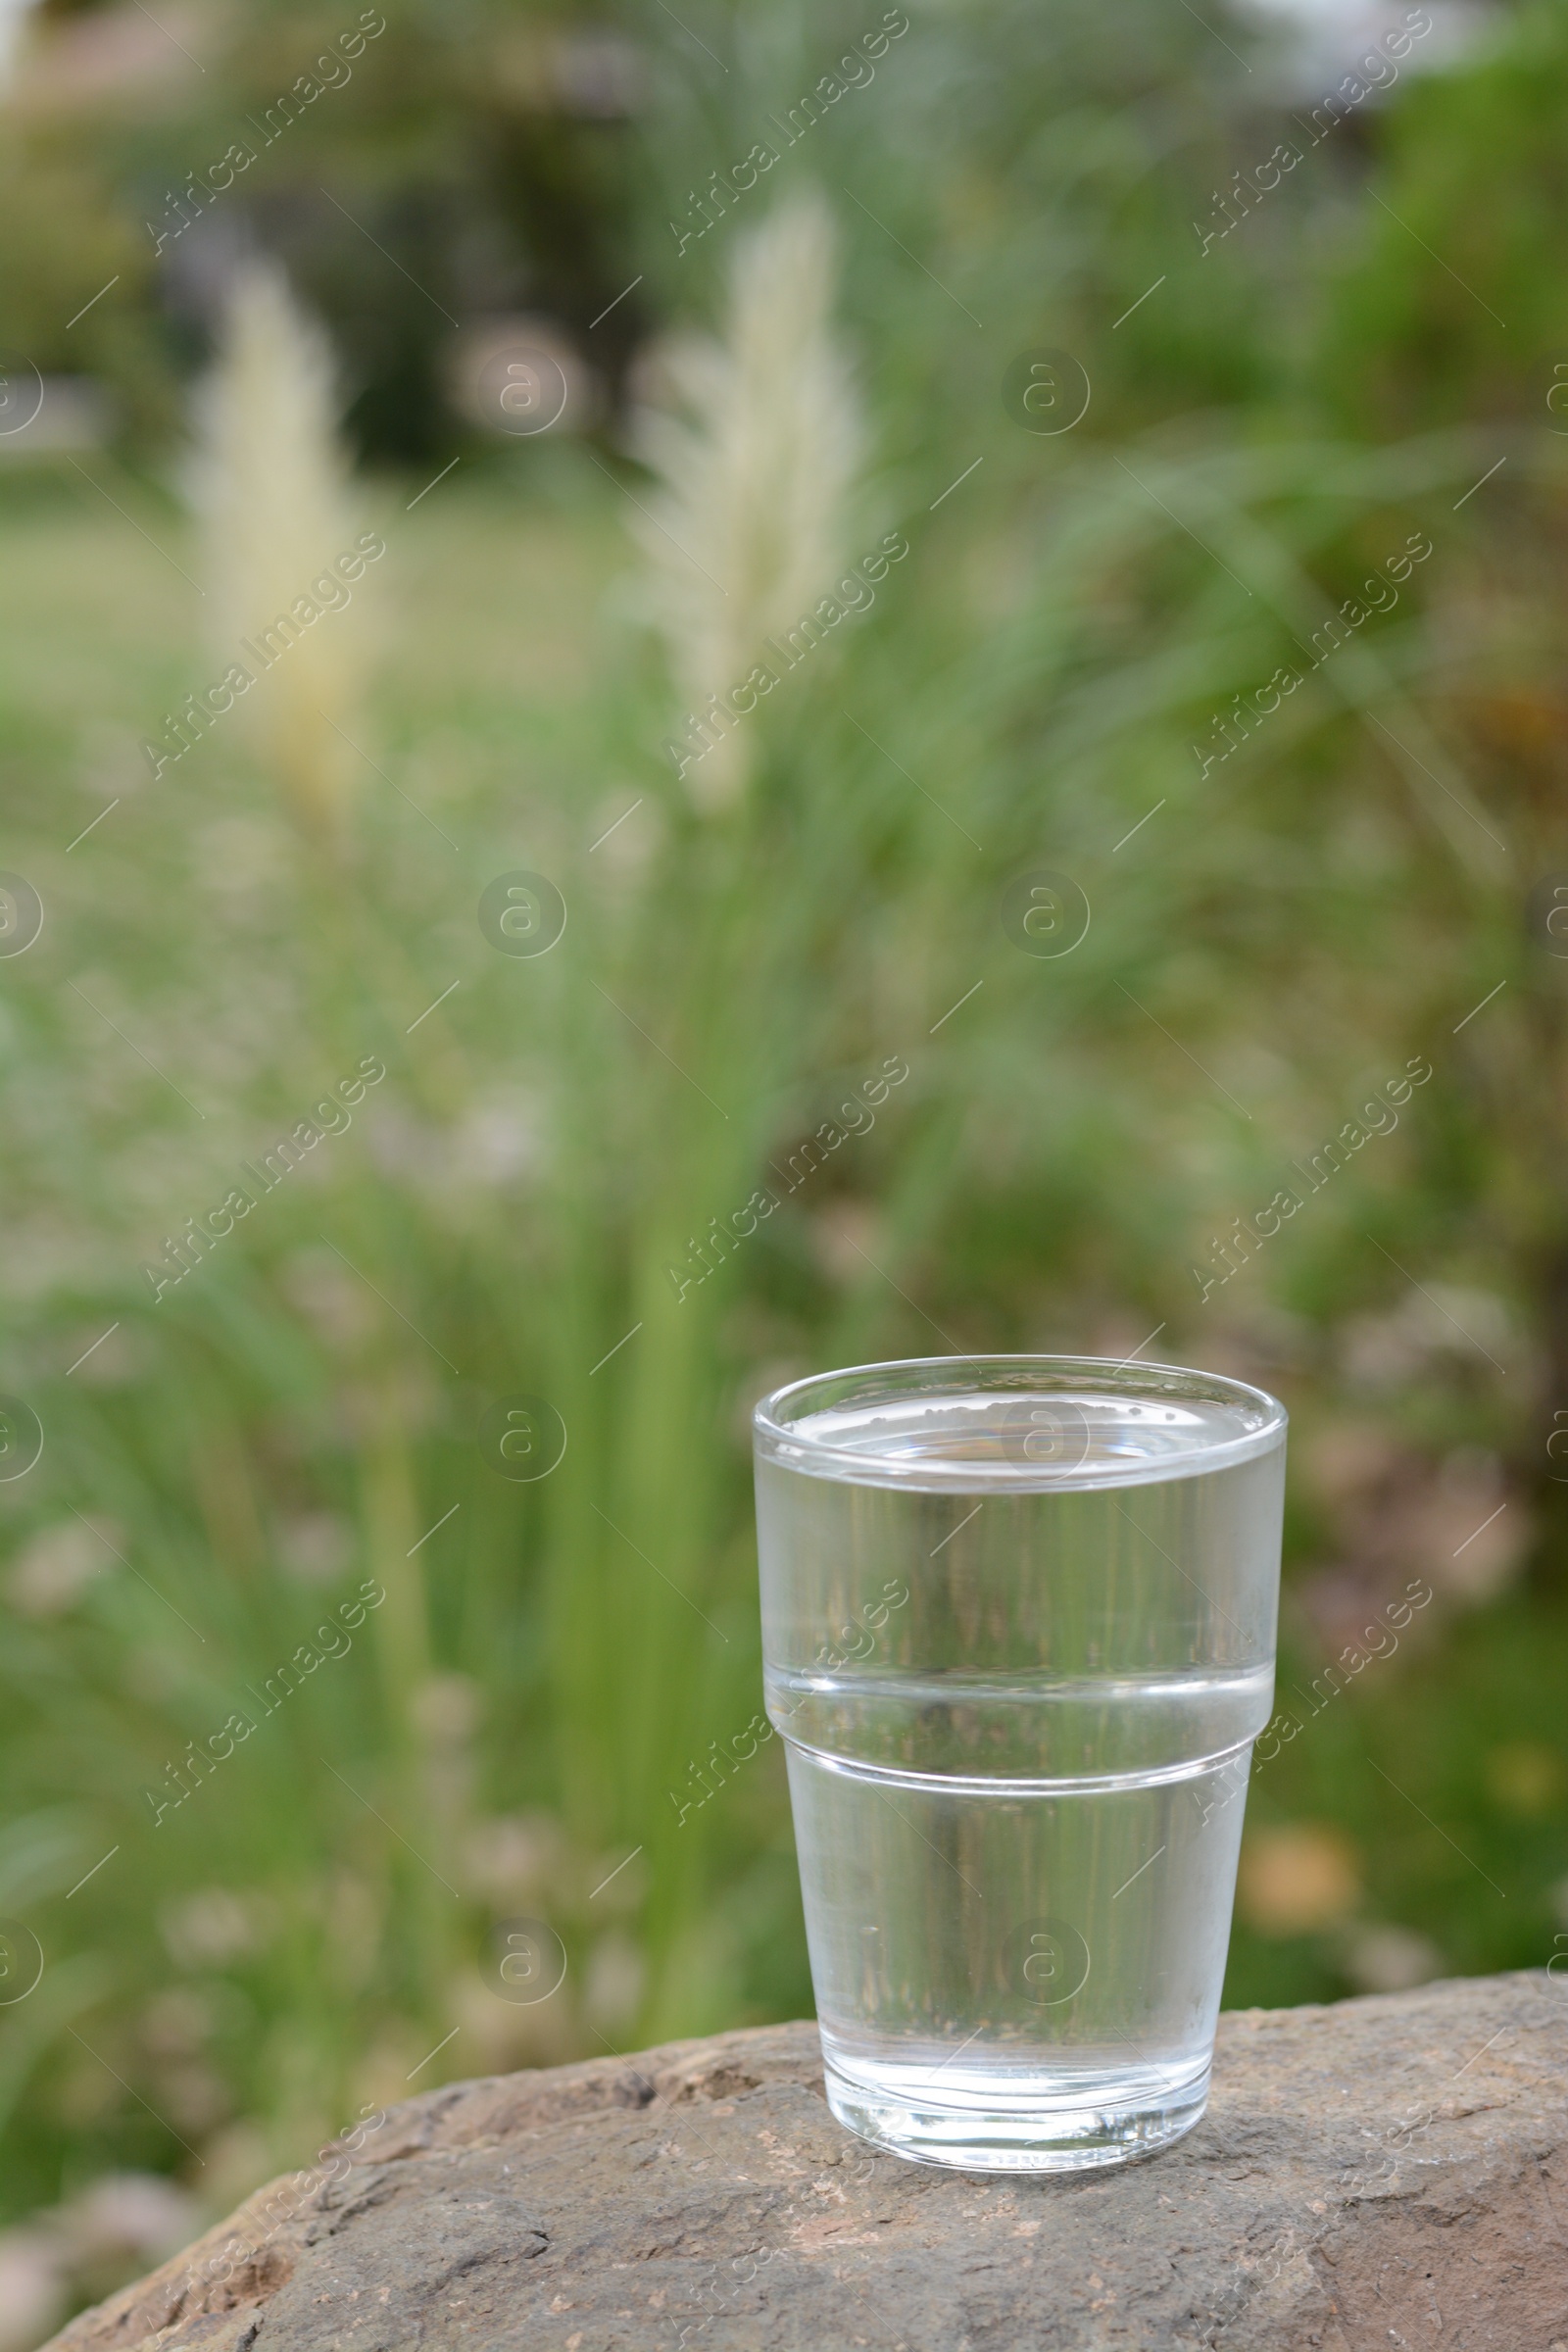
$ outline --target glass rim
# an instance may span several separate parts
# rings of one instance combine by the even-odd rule
[[[1289,1411],[1271,1393],[1227,1375],[1177,1365],[1064,1353],[1000,1352],[889,1360],[811,1373],[786,1384],[759,1400],[752,1413],[755,1456],[794,1471],[855,1485],[910,1490],[986,1493],[1065,1492],[1174,1481],[1230,1467],[1272,1449],[1287,1434]],[[851,1404],[858,1382],[868,1385],[867,1402],[961,1394],[978,1388],[1016,1389],[1020,1397],[1077,1391],[1154,1401],[1174,1396],[1246,1408],[1260,1415],[1255,1426],[1175,1455],[1130,1463],[1102,1463],[1057,1470],[1029,1459],[1001,1466],[852,1449],[802,1434],[800,1422],[815,1405],[794,1417],[788,1410],[817,1393],[822,1400]],[[947,1373],[947,1380],[917,1377]]]

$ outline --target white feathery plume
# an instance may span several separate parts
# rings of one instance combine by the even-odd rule
[[[677,683],[694,710],[742,683],[768,636],[791,629],[834,581],[846,557],[852,494],[863,441],[850,369],[834,332],[835,242],[832,220],[822,197],[812,191],[784,199],[757,229],[735,241],[724,341],[689,339],[668,350],[662,370],[674,396],[670,409],[644,414],[637,433],[639,452],[660,478],[661,491],[633,527],[652,567],[653,614],[668,641]],[[687,783],[700,807],[712,810],[734,802],[744,790],[751,747],[745,724],[726,732],[691,770]]]
[[[364,676],[364,568],[352,584],[336,566],[353,549],[359,521],[349,503],[330,351],[323,334],[297,307],[282,270],[269,260],[247,263],[232,288],[218,364],[199,400],[201,442],[195,484],[207,530],[209,591],[220,653],[251,671],[255,681],[237,700],[264,759],[285,791],[298,820],[313,837],[343,847],[355,756],[338,731],[350,718]]]

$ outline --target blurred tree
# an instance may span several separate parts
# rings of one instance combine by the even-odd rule
[[[1359,204],[1329,246],[1328,301],[1311,382],[1326,412],[1353,431],[1379,437],[1466,419],[1568,429],[1568,388],[1549,406],[1554,384],[1568,385],[1568,267],[1561,234],[1568,212],[1568,161],[1560,131],[1568,99],[1568,23],[1560,7],[1530,5],[1494,13],[1479,42],[1446,67],[1422,73],[1368,121],[1373,165],[1370,208]]]
[[[210,3],[187,13],[178,41],[121,0],[52,0],[32,18],[7,107],[51,153],[94,161],[51,236],[17,240],[0,286],[0,329],[30,349],[60,309],[49,254],[65,239],[74,256],[63,282],[87,274],[93,243],[121,258],[144,240],[137,267],[122,271],[88,357],[118,382],[147,373],[149,346],[162,345],[164,381],[207,352],[227,275],[247,249],[272,251],[334,329],[355,393],[349,425],[366,456],[421,464],[466,429],[445,397],[454,328],[494,314],[544,313],[580,337],[628,282],[627,132],[644,84],[636,44],[585,11],[479,0],[456,12],[403,0],[358,10],[269,0],[238,13]],[[594,364],[614,387],[639,328],[634,302],[610,315],[593,348]],[[124,319],[137,325],[122,355],[106,321]]]

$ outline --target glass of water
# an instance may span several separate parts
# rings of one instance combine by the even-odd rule
[[[1286,1413],[1267,1394],[1204,1372],[1054,1355],[917,1360],[824,1374],[778,1391],[754,1416],[764,1656],[768,1715],[785,1743],[828,2100],[841,2123],[908,2158],[981,2171],[1051,2171],[1111,2164],[1163,2146],[1192,2128],[1205,2107],[1251,1747],[1272,1711]]]

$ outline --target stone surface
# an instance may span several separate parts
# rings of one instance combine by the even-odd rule
[[[1214,2352],[1568,2352],[1568,1987],[1536,1974],[1450,1983],[1321,2008],[1230,2014],[1221,2021],[1211,2108],[1195,2132],[1170,2152],[1106,2174],[1020,2182],[915,2167],[875,2153],[838,2128],[823,2102],[814,2027],[747,2031],[601,2062],[454,2084],[396,2108],[352,2150],[261,2192],[182,2258],[69,2326],[50,2352],[676,2352],[676,2348],[962,2352],[1211,2346]]]

